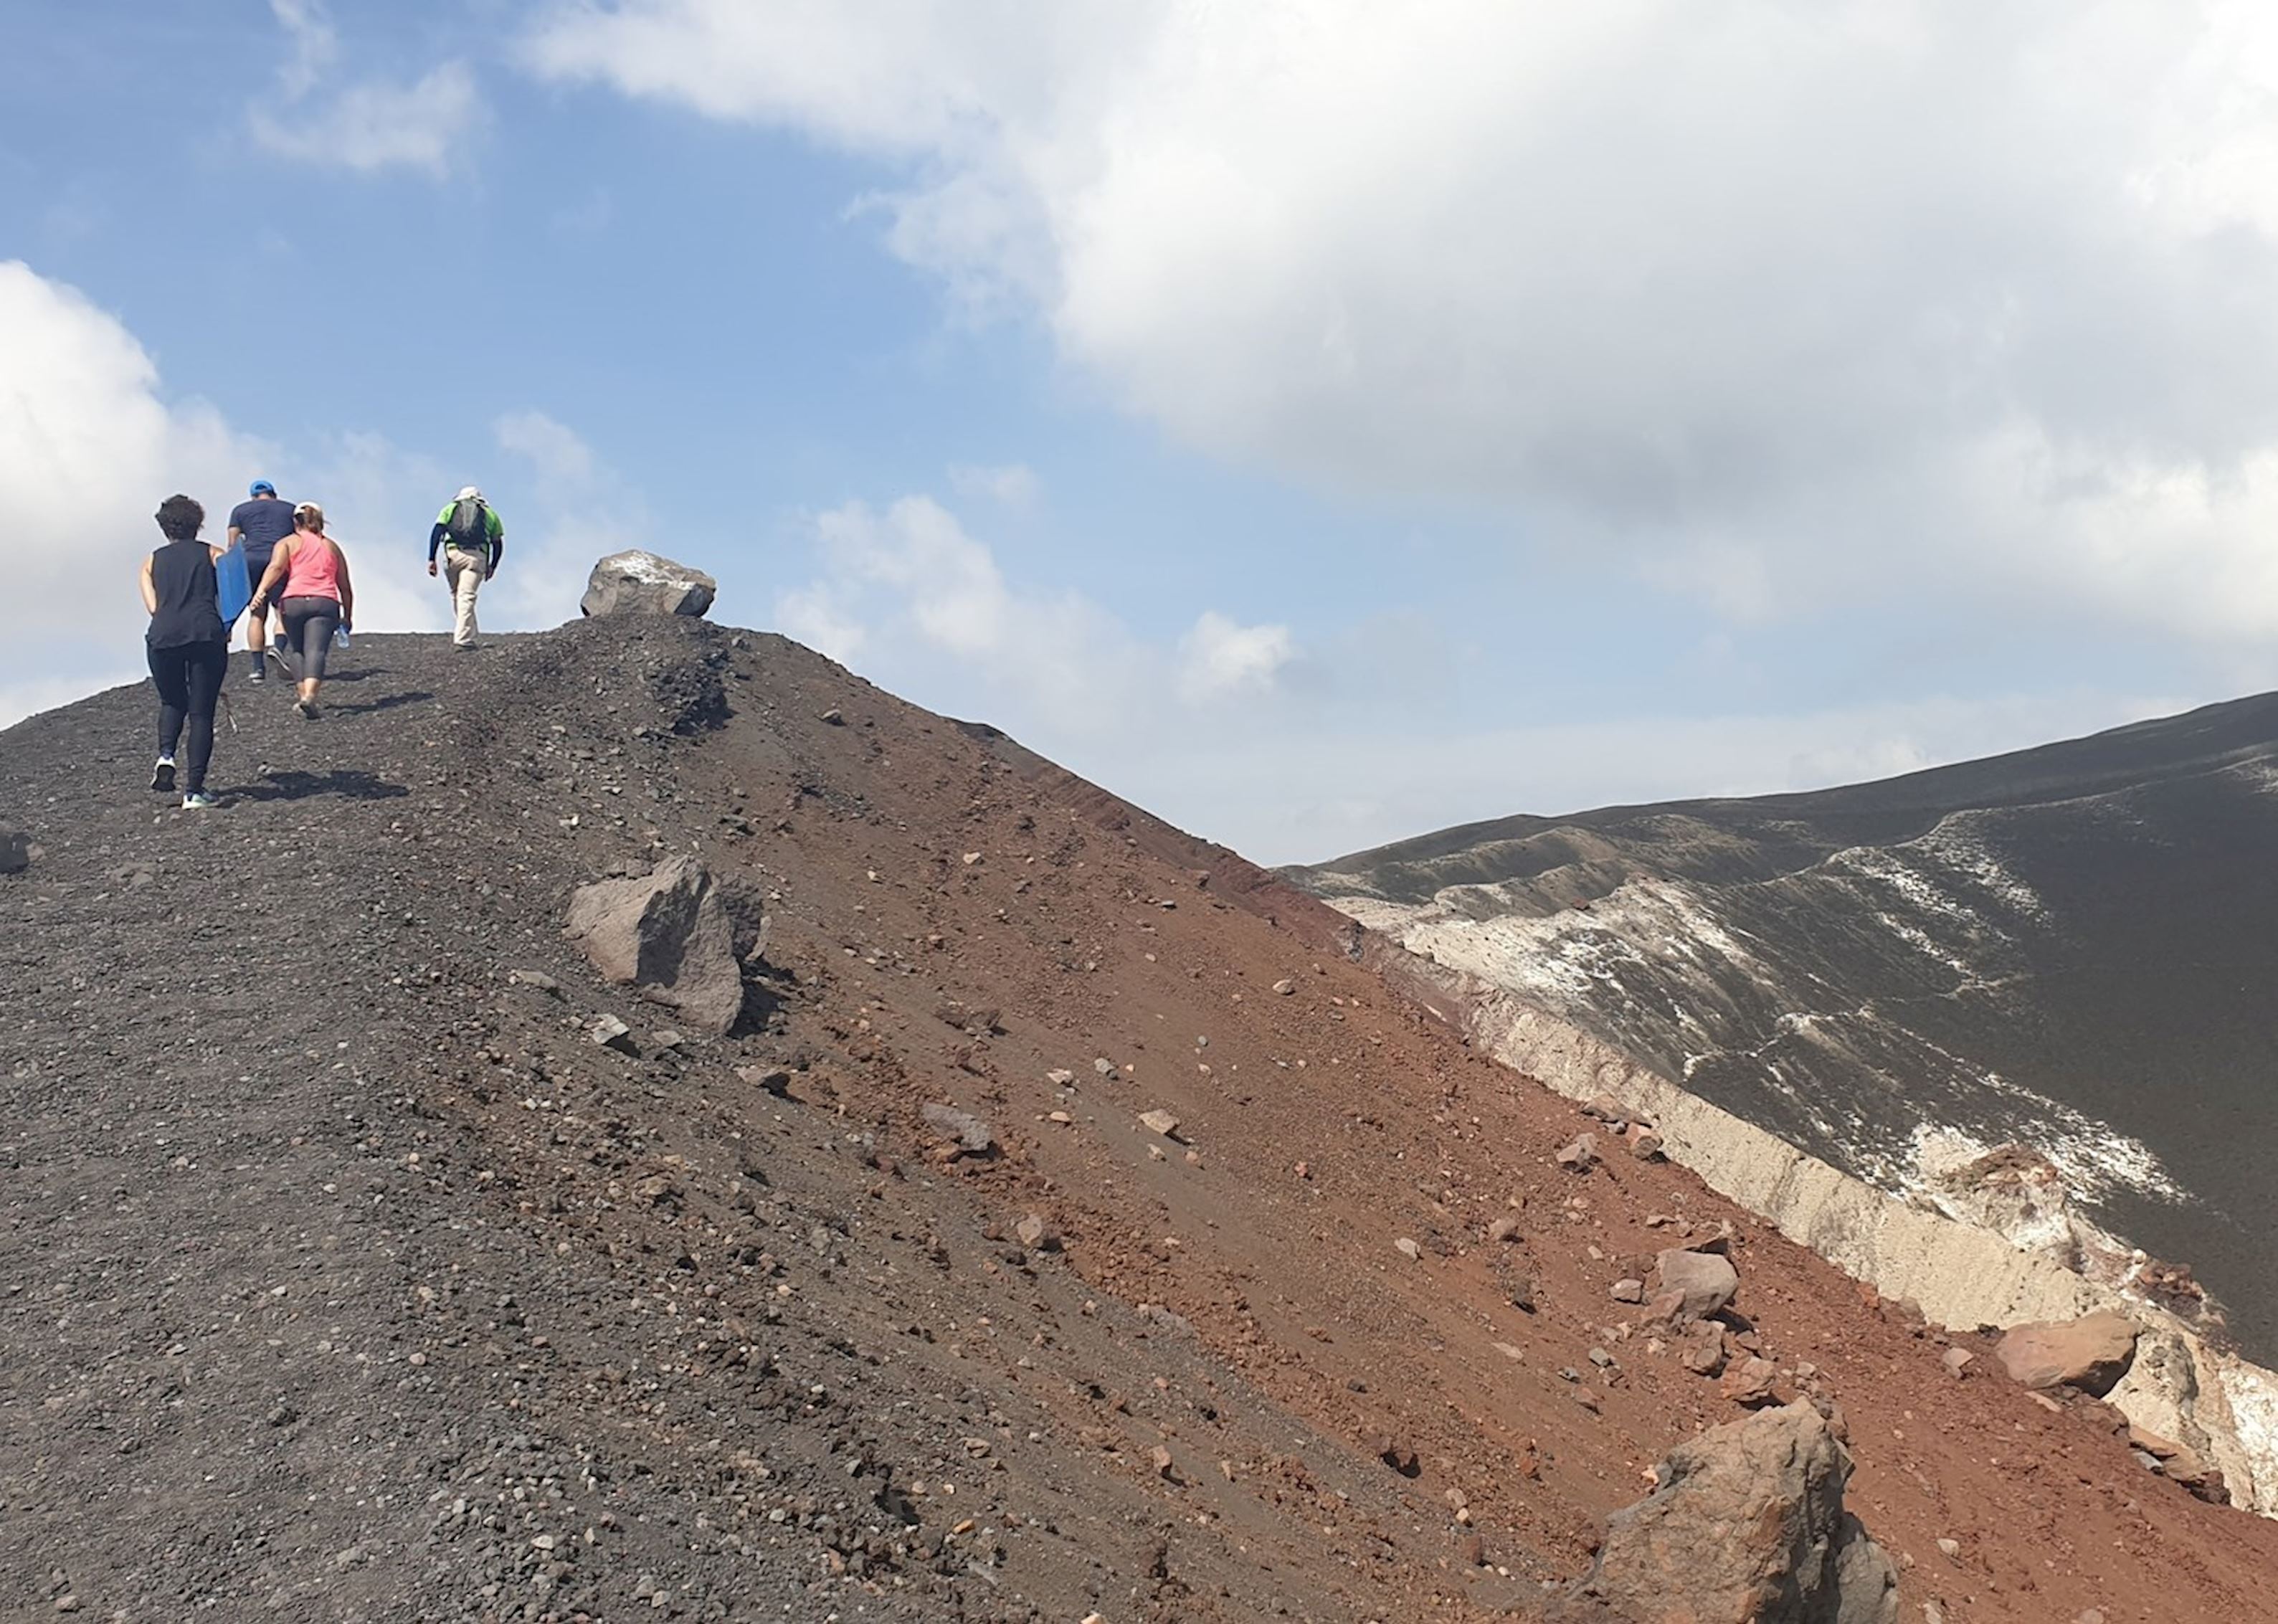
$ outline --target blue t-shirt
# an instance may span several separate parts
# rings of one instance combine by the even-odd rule
[[[241,502],[232,511],[227,524],[242,536],[248,559],[257,580],[259,570],[279,543],[294,532],[294,506],[276,497],[261,497]]]

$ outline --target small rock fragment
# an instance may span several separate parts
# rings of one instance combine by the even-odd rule
[[[737,1075],[743,1080],[776,1097],[786,1097],[793,1073],[785,1068],[740,1065],[735,1068]]]
[[[1272,991],[1276,995],[1285,996],[1294,995],[1296,988],[1296,983],[1293,980],[1284,979],[1273,983]]]
[[[1181,1120],[1169,1111],[1158,1108],[1140,1114],[1137,1120],[1149,1130],[1167,1139],[1176,1139]]]
[[[626,1023],[613,1015],[605,1014],[597,1018],[587,1028],[589,1039],[597,1045],[629,1056],[638,1055],[638,1047]]]
[[[1587,1172],[1599,1163],[1599,1155],[1595,1136],[1586,1132],[1556,1151],[1556,1159],[1560,1165],[1578,1172]]]
[[[1753,1407],[1773,1403],[1777,1367],[1771,1361],[1757,1356],[1752,1356],[1739,1364],[1727,1369],[1720,1381],[1719,1391],[1723,1397],[1743,1407]]]
[[[1380,1434],[1371,1443],[1372,1452],[1386,1465],[1403,1476],[1413,1478],[1420,1475],[1420,1463],[1415,1450],[1388,1435]]]
[[[950,1140],[957,1154],[983,1155],[991,1151],[997,1144],[993,1131],[984,1120],[970,1113],[936,1103],[929,1103],[922,1108],[922,1119]]]
[[[1411,1261],[1421,1261],[1423,1250],[1419,1243],[1410,1238],[1403,1237],[1394,1241],[1395,1248]]]
[[[1645,1301],[1644,1285],[1641,1280],[1625,1277],[1614,1282],[1610,1289],[1610,1296],[1616,1301],[1636,1304]]]

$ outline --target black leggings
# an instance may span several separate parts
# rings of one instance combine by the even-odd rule
[[[331,598],[301,597],[283,599],[278,606],[283,619],[287,668],[300,680],[322,680],[334,634],[340,622],[340,605]]]
[[[216,706],[227,667],[228,645],[226,641],[148,648],[148,665],[160,701],[157,744],[160,756],[172,758],[187,722],[187,754],[182,763],[182,784],[186,792],[203,791],[211,753]]]

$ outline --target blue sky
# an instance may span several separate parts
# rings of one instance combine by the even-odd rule
[[[722,620],[786,629],[919,703],[999,726],[1140,803],[1267,861],[1303,860],[1482,815],[1830,782],[2014,746],[2271,684],[2278,627],[2278,35],[2247,6],[1796,7],[1257,0],[1257,4],[899,0],[111,4],[15,0],[0,83],[1,530],[17,574],[0,721],[134,675],[133,573],[157,497],[184,487],[219,516],[256,473],[325,503],[357,561],[367,627],[441,625],[447,606],[422,573],[425,523],[461,482],[483,484],[510,528],[487,619],[532,627],[565,617],[600,552],[645,544],[716,574]]]

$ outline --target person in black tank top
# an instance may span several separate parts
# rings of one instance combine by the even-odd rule
[[[200,503],[179,493],[163,501],[155,516],[167,544],[152,553],[141,569],[141,596],[151,620],[146,637],[149,667],[159,698],[157,760],[151,784],[154,790],[171,791],[176,784],[176,750],[187,728],[187,740],[181,771],[184,809],[198,809],[217,804],[204,788],[212,748],[215,710],[226,669],[228,633],[219,614],[215,561],[220,552],[197,540],[205,514]]]

